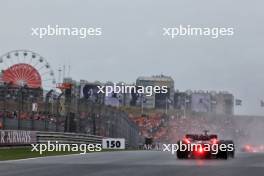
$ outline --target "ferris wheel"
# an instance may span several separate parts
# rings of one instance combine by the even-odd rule
[[[56,87],[56,82],[54,72],[46,59],[37,53],[32,51],[26,50],[15,50],[7,53],[1,56],[0,57],[0,66],[1,74],[0,72],[1,81],[17,86],[23,86],[27,85],[30,88],[35,88],[52,89]]]

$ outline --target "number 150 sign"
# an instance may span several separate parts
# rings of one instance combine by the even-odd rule
[[[106,138],[102,140],[102,145],[103,149],[125,149],[125,139],[121,138]]]

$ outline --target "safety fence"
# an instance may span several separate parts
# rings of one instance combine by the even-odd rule
[[[7,113],[2,112],[0,118],[0,129],[5,130],[21,130],[36,131],[53,132],[76,133],[80,134],[87,135],[101,136],[111,138],[125,138],[129,146],[135,147],[139,145],[143,140],[140,135],[140,131],[137,125],[128,118],[128,114],[124,112],[117,108],[110,107],[101,105],[96,105],[92,103],[87,103],[83,102],[85,103],[80,103],[78,110],[72,110],[65,114],[54,114],[46,113],[38,114],[22,113],[29,115],[24,117],[24,119],[20,119],[19,116],[6,116]],[[33,118],[35,117],[41,117],[39,118]]]
[[[103,137],[101,136],[97,136],[85,134],[74,133],[70,133],[52,132],[36,132],[36,139],[37,143],[47,143],[48,141],[52,142],[56,142],[67,144],[91,144],[89,143],[96,144],[101,144],[102,142]]]
[[[46,120],[19,120],[16,118],[4,118],[4,117],[0,119],[0,121],[3,127],[2,128],[2,129],[15,130],[19,130],[17,129],[23,130],[27,130],[36,131],[34,130],[41,131],[58,131],[63,132],[64,130],[64,126],[58,124],[56,128],[56,123]]]

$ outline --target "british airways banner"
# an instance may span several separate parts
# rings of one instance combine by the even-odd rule
[[[32,131],[28,131],[12,130],[0,130],[0,146],[15,145],[28,145],[34,143],[36,143],[37,140],[36,135],[37,137],[36,132]]]

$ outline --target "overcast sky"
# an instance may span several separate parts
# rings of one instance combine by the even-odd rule
[[[264,108],[260,109],[260,100],[264,98],[264,50],[263,46],[264,40],[264,17],[263,4],[261,0],[256,1],[226,0],[217,1],[207,0],[200,1],[194,0],[85,0],[10,0],[6,1],[1,0],[0,19],[1,23],[0,36],[0,54],[16,49],[27,49],[35,51],[45,57],[56,71],[60,65],[71,65],[71,76],[76,80],[85,79],[91,81],[97,80],[104,81],[110,80],[115,82],[119,81],[134,82],[138,76],[149,76],[163,73],[173,77],[176,89],[183,90],[189,89],[198,90],[225,90],[231,92],[238,98],[243,100],[243,107],[236,107],[236,113],[264,115]],[[162,27],[173,27],[181,24],[204,27],[235,27],[235,36],[216,39],[210,39],[206,37],[184,37],[171,40],[162,36]],[[54,37],[42,39],[31,36],[31,27],[44,27],[50,24],[71,27],[103,27],[103,36],[84,39],[80,39],[76,37]]]

